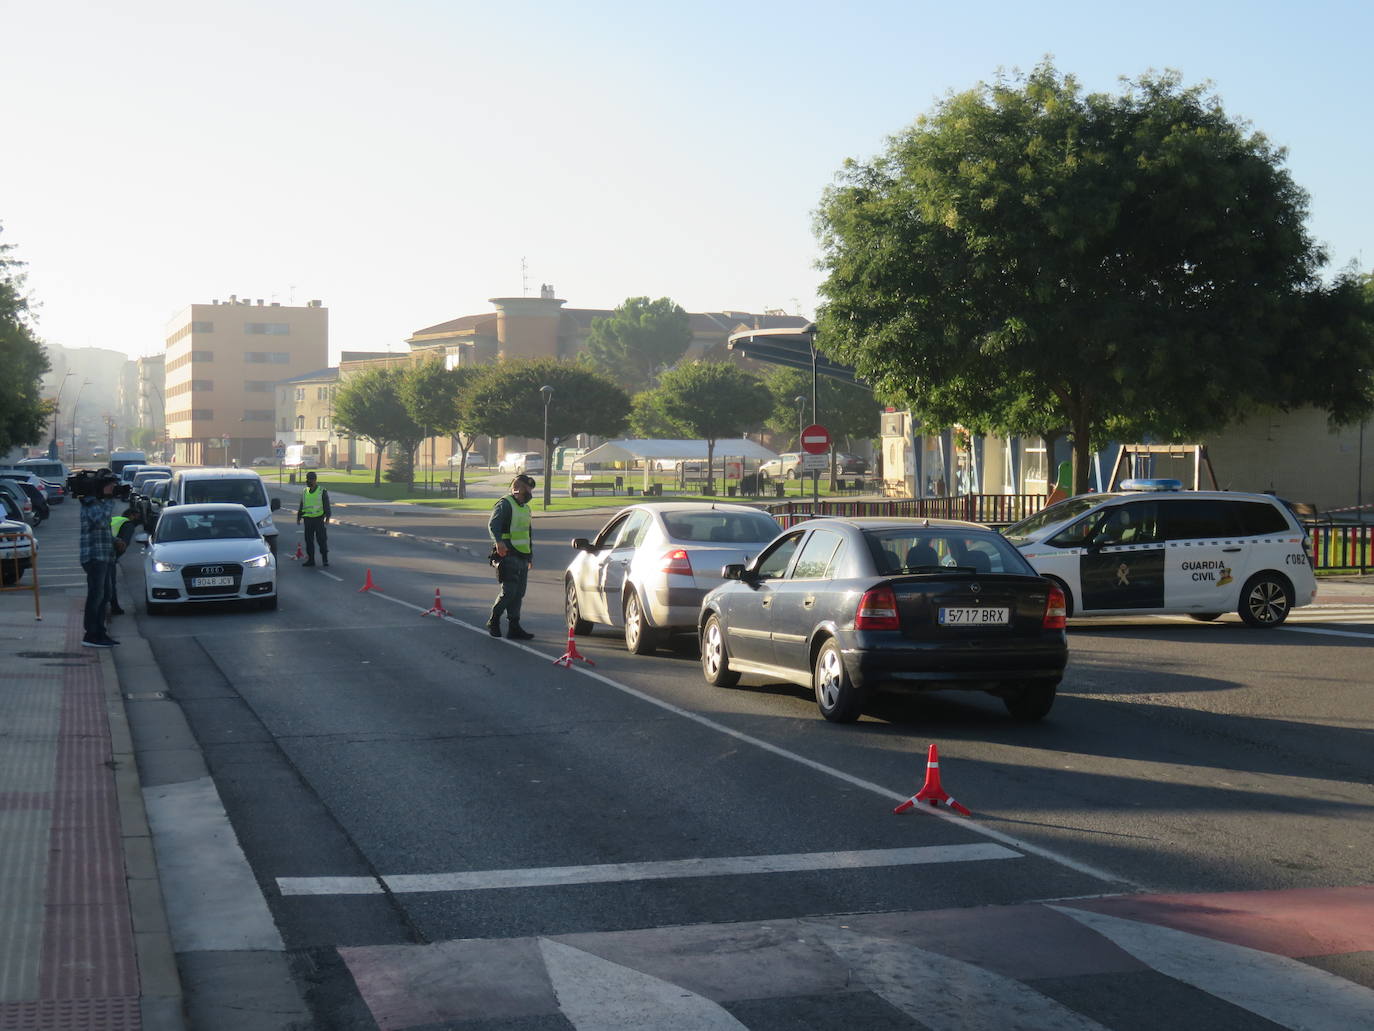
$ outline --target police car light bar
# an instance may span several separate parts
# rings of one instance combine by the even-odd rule
[[[1182,487],[1182,481],[1176,479],[1164,478],[1159,478],[1147,479],[1127,479],[1120,482],[1120,489],[1124,491],[1180,491]]]

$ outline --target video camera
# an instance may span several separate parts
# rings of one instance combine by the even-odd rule
[[[127,501],[131,493],[131,485],[121,481],[119,476],[107,468],[97,470],[81,470],[70,475],[67,480],[67,489],[69,494],[77,498],[86,497],[102,498],[106,485],[114,483],[115,487],[110,498]]]

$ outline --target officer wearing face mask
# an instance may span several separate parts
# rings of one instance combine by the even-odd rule
[[[506,636],[511,639],[525,640],[534,637],[520,626],[521,607],[532,562],[532,540],[530,503],[536,484],[532,477],[521,473],[512,481],[510,494],[501,498],[494,506],[488,529],[493,543],[493,559],[501,589],[491,611],[487,627],[492,637],[501,637],[500,616],[505,613],[508,624]]]

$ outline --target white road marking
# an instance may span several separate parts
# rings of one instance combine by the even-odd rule
[[[541,938],[538,943],[562,1015],[579,1031],[641,1031],[647,1027],[660,1031],[734,1031],[747,1028],[716,1002],[680,986],[610,961],[568,945]]]
[[[851,974],[867,988],[932,1031],[1105,1031],[1103,1026],[1014,979],[1000,975],[970,963],[888,939],[870,937],[821,924],[814,924],[815,934],[850,967]]]
[[[396,894],[490,890],[701,877],[736,876],[826,870],[847,870],[899,866],[1022,858],[1019,854],[992,843],[792,854],[690,859],[647,862],[382,876],[382,884],[370,877],[277,878],[282,895],[378,894],[384,889]]]
[[[1327,636],[1371,639],[1374,638],[1374,631],[1369,632],[1347,631],[1329,629],[1317,627],[1301,626],[1286,623],[1274,629],[1288,632]]]
[[[1159,972],[1283,1026],[1304,1031],[1341,1031],[1374,1027],[1374,991],[1297,960],[1164,927],[1068,907],[1049,906],[1106,937],[1129,954]]]
[[[894,791],[732,728],[700,714],[685,709],[616,681],[594,670],[576,665],[569,672],[595,680],[632,697],[744,743],[874,794],[888,801],[903,802],[912,797],[909,791]],[[1044,847],[1019,839],[943,809],[919,805],[912,812],[932,817],[950,820],[971,831],[1019,851],[1035,855],[1100,881],[1122,885],[1138,891],[1146,891],[1146,887],[1119,875],[1104,871]],[[502,638],[503,643],[549,662],[556,658],[534,647]],[[422,614],[424,608],[377,591],[367,593]],[[486,629],[446,615],[443,620],[487,637]],[[913,764],[920,757],[913,756]]]
[[[283,942],[210,777],[144,789],[144,801],[152,834],[174,950],[181,951],[283,950]]]

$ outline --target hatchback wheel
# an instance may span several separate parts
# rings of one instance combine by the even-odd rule
[[[1053,684],[1027,684],[1016,691],[1003,696],[1004,705],[1015,720],[1023,722],[1033,722],[1043,719],[1052,708],[1057,692],[1057,686]]]
[[[1216,612],[1211,612],[1207,613],[1189,613],[1190,618],[1203,622],[1210,622],[1219,619],[1222,613]]]
[[[591,633],[593,626],[592,622],[581,617],[578,594],[574,581],[569,576],[565,583],[565,612],[566,624],[573,634],[579,636],[584,636]]]
[[[720,687],[732,687],[738,683],[740,674],[729,669],[729,654],[724,632],[719,617],[713,614],[708,619],[701,633],[700,651],[703,674],[709,684]]]
[[[1241,605],[1239,613],[1244,622],[1252,627],[1263,628],[1277,627],[1284,622],[1292,606],[1291,590],[1286,581],[1271,573],[1260,573],[1250,579],[1241,594]]]
[[[857,719],[861,713],[863,699],[846,670],[838,644],[832,639],[825,642],[817,654],[813,668],[813,684],[817,703],[823,716],[831,722],[851,722]]]
[[[625,621],[624,630],[627,649],[635,655],[651,654],[657,647],[659,634],[657,630],[649,625],[641,602],[636,592],[632,591],[625,600],[624,616]]]

